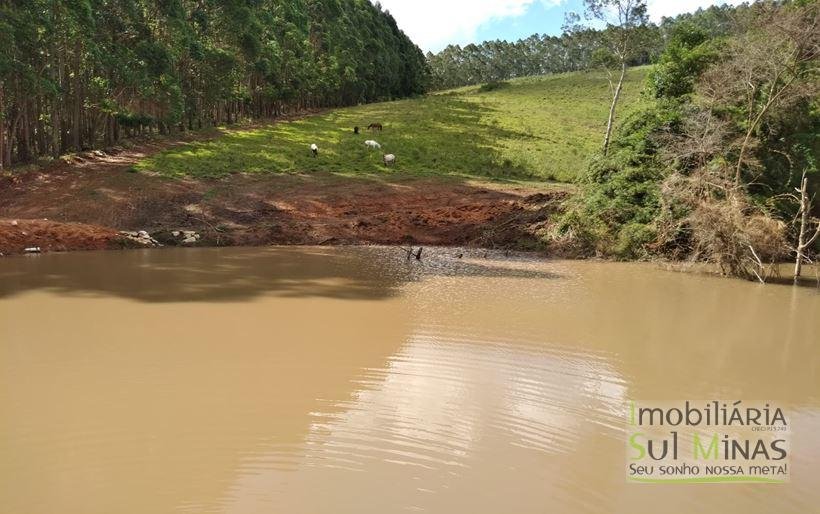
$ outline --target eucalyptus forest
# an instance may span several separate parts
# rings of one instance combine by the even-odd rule
[[[273,117],[295,110],[387,100],[424,92],[427,66],[421,50],[400,30],[392,16],[367,0],[21,0],[1,0],[0,5],[0,167],[80,150],[110,146],[125,136],[146,132],[171,133],[248,119]]]

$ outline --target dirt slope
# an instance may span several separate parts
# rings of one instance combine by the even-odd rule
[[[447,178],[422,178],[397,175],[354,177],[318,173],[304,174],[237,174],[221,179],[197,180],[172,180],[130,171],[132,165],[144,156],[178,142],[149,143],[112,153],[88,153],[49,168],[0,178],[0,253],[19,253],[24,247],[39,246],[45,251],[112,248],[123,247],[118,230],[145,230],[153,234],[176,230],[195,230],[202,234],[200,245],[330,244],[410,244],[529,248],[538,246],[537,233],[567,194],[560,189],[537,190],[531,187],[500,185]]]

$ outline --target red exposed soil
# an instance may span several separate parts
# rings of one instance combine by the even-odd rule
[[[6,254],[21,253],[27,248],[38,248],[42,251],[96,250],[113,248],[117,241],[117,230],[80,223],[62,223],[45,220],[0,220],[0,253]]]
[[[220,180],[174,180],[128,171],[132,165],[144,156],[181,141],[146,144],[112,154],[88,153],[42,170],[0,178],[0,253],[18,253],[26,247],[39,246],[45,251],[121,247],[118,230],[145,230],[153,234],[176,230],[194,230],[202,234],[201,245],[328,244],[410,244],[532,248],[538,245],[537,234],[567,193],[554,189],[540,192],[528,187],[478,183],[463,180],[389,176],[355,178],[326,174],[249,175],[236,174]]]

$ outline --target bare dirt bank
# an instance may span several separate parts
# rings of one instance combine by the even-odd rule
[[[339,244],[408,244],[476,246],[492,248],[536,249],[540,245],[538,235],[567,194],[563,189],[489,183],[449,178],[410,177],[395,175],[357,177],[322,174],[235,174],[221,180],[175,180],[131,172],[131,166],[146,155],[174,142],[146,144],[112,154],[86,154],[46,169],[0,178],[0,253],[20,253],[27,247],[38,246],[44,251],[57,251],[127,247],[118,230],[144,231],[161,235],[176,230],[193,230],[203,235],[196,245]]]
[[[118,238],[118,231],[109,228],[79,223],[63,223],[46,220],[0,220],[0,253],[6,255],[24,252],[26,248],[36,248],[40,251],[98,250],[122,247]]]

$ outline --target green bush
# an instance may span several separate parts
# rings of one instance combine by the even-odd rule
[[[648,89],[655,98],[678,98],[693,92],[695,82],[707,67],[719,57],[720,40],[711,39],[708,33],[703,29],[690,22],[683,22],[675,27],[667,47],[648,77]]]
[[[644,257],[647,253],[646,246],[655,241],[657,237],[657,232],[653,224],[647,224],[636,222],[630,222],[620,228],[614,250],[615,256],[625,259],[635,259]]]
[[[490,92],[498,90],[508,86],[510,84],[505,81],[492,81],[487,83],[483,84],[479,87],[479,92]]]
[[[572,236],[579,252],[626,259],[640,258],[647,254],[646,246],[656,238],[655,222],[660,212],[660,185],[667,173],[667,166],[658,155],[658,133],[676,130],[680,122],[680,107],[678,102],[658,101],[629,115],[615,135],[609,156],[600,156],[592,161],[586,173],[580,181],[582,193],[560,220],[559,230]]]

